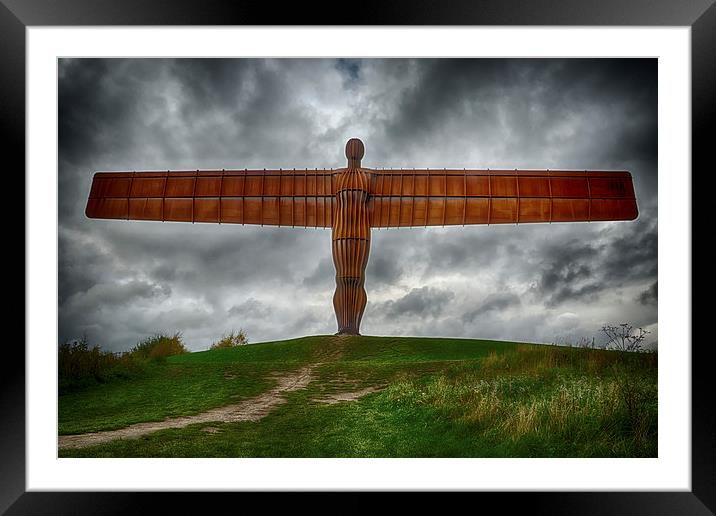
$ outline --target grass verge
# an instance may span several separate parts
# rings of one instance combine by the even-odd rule
[[[134,439],[123,439],[92,447],[60,451],[60,456],[109,457],[655,457],[657,452],[657,355],[479,340],[383,337],[348,337],[314,336],[290,341],[256,344],[167,357],[166,362],[153,365],[141,379],[119,380],[60,396],[60,433],[76,433],[116,428],[132,423],[190,414],[247,399],[272,387],[276,375],[315,363],[315,377],[307,388],[285,394],[287,401],[259,421],[201,424],[157,432]],[[330,394],[355,392],[367,389],[378,389],[350,402],[321,403]]]

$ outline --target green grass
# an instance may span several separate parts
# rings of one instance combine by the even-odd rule
[[[320,363],[314,371],[315,378],[305,389],[283,393],[287,401],[256,422],[197,424],[81,449],[60,450],[60,457],[96,457],[655,457],[657,452],[657,355],[461,339],[316,336],[279,342],[257,344],[173,356],[147,369],[140,378],[117,380],[59,396],[59,433],[66,434],[115,429],[134,423],[196,413],[249,398],[269,389],[275,382],[270,373],[292,371],[308,364]],[[332,393],[356,391],[370,386],[380,389],[356,400],[329,405],[314,401]],[[204,431],[210,425],[215,433]]]

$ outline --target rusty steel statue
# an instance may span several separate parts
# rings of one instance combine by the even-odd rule
[[[324,228],[332,228],[332,251],[336,274],[336,288],[333,300],[339,334],[358,335],[367,299],[364,287],[372,228],[488,224],[633,220],[639,216],[630,172],[573,170],[480,170],[420,169],[380,170],[361,167],[365,147],[361,140],[352,138],[346,144],[347,167],[338,169],[292,170],[223,170],[95,172],[85,213],[89,218],[245,224]]]

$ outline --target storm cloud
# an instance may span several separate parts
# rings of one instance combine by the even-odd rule
[[[383,311],[386,318],[395,318],[405,316],[437,317],[441,315],[447,305],[455,296],[452,292],[429,287],[413,288],[409,293],[395,300],[390,300],[383,303],[382,306],[378,306],[378,311]]]
[[[59,342],[83,336],[111,351],[128,349],[144,337],[160,331],[181,331],[190,349],[204,349],[228,331],[244,328],[252,342],[336,332],[332,302],[334,279],[329,230],[199,224],[89,220],[83,215],[93,172],[100,170],[231,168],[331,168],[344,166],[343,146],[349,137],[360,137],[366,144],[365,167],[580,168],[631,170],[641,215],[632,222],[449,227],[373,230],[366,282],[368,302],[361,329],[365,335],[433,335],[549,342],[597,335],[602,324],[626,322],[649,329],[657,340],[657,62],[650,59],[60,59],[59,70],[58,268]]]

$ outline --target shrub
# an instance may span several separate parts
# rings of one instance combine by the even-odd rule
[[[141,365],[135,358],[126,353],[118,354],[106,351],[101,351],[98,345],[90,347],[86,337],[76,341],[70,341],[60,344],[58,350],[58,386],[60,393],[79,387],[94,383],[107,381],[114,377],[129,377],[141,370]]]
[[[246,332],[241,328],[238,333],[234,332],[233,330],[228,334],[223,335],[221,339],[211,345],[210,348],[211,350],[216,349],[226,348],[230,348],[248,344],[248,338]]]
[[[58,351],[58,373],[60,378],[71,379],[83,377],[97,377],[102,369],[102,362],[105,362],[109,357],[102,353],[97,346],[90,348],[85,336],[81,340],[67,342],[60,345]]]
[[[646,337],[650,332],[640,327],[636,331],[630,323],[622,323],[618,325],[612,325],[606,324],[602,326],[601,331],[606,335],[607,339],[606,349],[635,352],[644,351],[643,342]]]
[[[162,360],[169,356],[187,353],[188,351],[185,347],[183,342],[181,333],[178,332],[171,336],[161,333],[148,338],[136,345],[129,353],[139,358],[154,360]]]
[[[79,340],[65,342],[58,346],[58,387],[61,394],[73,389],[87,386],[98,383],[103,383],[115,378],[128,378],[136,376],[142,372],[150,361],[163,361],[166,357],[188,352],[183,343],[180,332],[170,336],[160,334],[149,338],[137,344],[131,351],[118,353],[103,351],[96,345],[90,347],[86,337]]]

